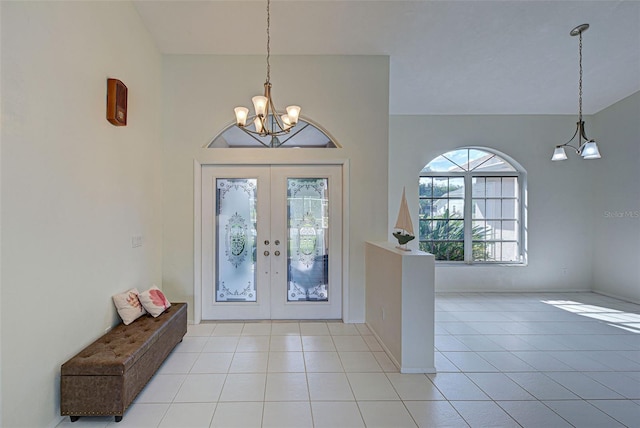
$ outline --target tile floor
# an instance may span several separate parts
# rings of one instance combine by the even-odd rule
[[[67,417],[57,427],[261,427],[532,427],[640,427],[640,306],[591,293],[498,294],[494,293],[442,293],[436,298],[436,374],[400,374],[366,325],[317,322],[205,323],[189,326],[188,333],[117,425],[112,418],[83,418],[72,424]]]

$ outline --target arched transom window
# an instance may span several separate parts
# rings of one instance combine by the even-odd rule
[[[261,147],[282,148],[337,148],[341,146],[329,135],[329,133],[310,120],[301,118],[296,126],[287,133],[278,137],[262,136],[258,136],[244,131],[234,124],[230,125],[219,133],[207,146],[209,148],[257,148]]]
[[[437,260],[444,261],[474,263],[524,263],[524,206],[523,202],[525,171],[513,161],[507,161],[505,157],[487,149],[473,148],[461,148],[441,155],[429,162],[420,173],[419,194],[420,200],[419,225],[420,249],[434,254]]]

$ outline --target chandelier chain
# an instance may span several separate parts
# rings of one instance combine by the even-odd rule
[[[583,92],[582,94],[583,77],[582,54],[582,30],[579,35],[579,120],[582,121],[582,100]]]
[[[267,65],[267,77],[266,82],[269,83],[270,81],[270,0],[268,0],[267,3],[267,32],[266,30],[267,36],[267,55],[266,59]]]

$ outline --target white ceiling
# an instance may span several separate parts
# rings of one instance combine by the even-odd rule
[[[578,38],[568,35],[572,27],[588,22],[592,27],[583,34],[584,96],[583,109],[586,114],[595,113],[640,89],[640,1],[479,1],[397,1],[345,0],[297,1],[271,0],[271,55],[388,55],[390,59],[390,114],[576,114],[578,102]],[[266,55],[266,1],[233,0],[229,1],[142,0],[133,2],[161,52],[167,54],[249,54]]]

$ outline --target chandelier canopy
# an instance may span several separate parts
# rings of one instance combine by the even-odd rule
[[[582,78],[583,74],[582,57],[582,33],[589,28],[589,24],[585,23],[573,28],[570,32],[570,36],[579,36],[579,115],[575,133],[570,140],[566,143],[556,146],[552,157],[552,161],[559,161],[568,159],[564,148],[569,147],[585,159],[597,159],[601,157],[597,144],[594,139],[589,139],[586,135],[584,127],[584,122],[582,116]],[[578,136],[577,146],[575,146],[570,143]]]
[[[276,110],[271,93],[272,85],[270,81],[270,0],[267,0],[267,25],[266,29],[267,41],[267,54],[266,59],[267,67],[266,80],[264,84],[264,95],[257,95],[252,98],[254,109],[254,114],[250,116],[248,108],[240,106],[235,108],[236,125],[263,145],[269,147],[278,147],[283,144],[278,137],[288,133],[297,125],[301,107],[296,105],[291,105],[286,108],[286,114],[281,114]],[[268,144],[256,136],[264,137],[271,136]]]

